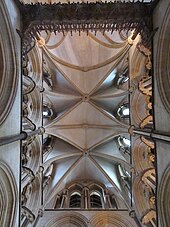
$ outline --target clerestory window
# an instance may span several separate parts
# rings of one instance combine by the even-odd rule
[[[46,106],[43,106],[43,118],[50,118],[53,114],[51,109]]]
[[[101,198],[100,194],[96,192],[92,192],[90,195],[90,204],[91,208],[102,208],[102,205]]]
[[[117,113],[120,118],[129,118],[130,113],[128,104],[124,104],[122,105],[118,108]]]
[[[75,192],[71,194],[69,207],[72,208],[80,208],[81,206],[81,194],[79,192]]]

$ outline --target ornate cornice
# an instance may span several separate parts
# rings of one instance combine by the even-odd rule
[[[152,3],[132,2],[124,3],[126,2],[119,2],[115,2],[103,3],[104,2],[88,3],[73,3],[63,4],[59,3],[47,4],[38,3],[34,4],[20,4],[20,9],[23,19],[23,30],[20,34],[23,39],[23,53],[26,54],[35,44],[34,40],[38,39],[38,33],[42,31],[51,32],[62,32],[64,36],[67,31],[71,32],[76,31],[80,33],[83,32],[95,31],[95,33],[98,31],[104,32],[106,31],[125,30],[130,31],[135,30],[132,40],[133,40],[139,32],[142,36],[142,40],[147,40],[152,29],[152,21],[151,17],[152,7]]]

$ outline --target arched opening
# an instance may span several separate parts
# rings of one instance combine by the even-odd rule
[[[124,104],[122,105],[118,108],[117,113],[120,118],[129,118],[130,113],[129,106],[128,104]]]
[[[129,139],[128,139],[124,137],[123,136],[122,140],[125,145],[129,147],[130,147],[130,143],[131,144]]]
[[[52,117],[53,113],[51,109],[49,107],[45,106],[43,106],[43,118],[48,118]]]
[[[81,208],[81,194],[78,192],[73,192],[70,197],[70,201],[69,206],[71,208]]]
[[[127,66],[124,70],[119,76],[117,83],[118,86],[125,84],[129,79],[128,67]]]
[[[118,138],[118,142],[120,146],[125,148],[129,149],[131,145],[131,143],[130,139],[124,136],[119,136]]]
[[[100,194],[96,192],[92,192],[90,195],[90,207],[93,208],[102,208],[102,205],[101,198]]]

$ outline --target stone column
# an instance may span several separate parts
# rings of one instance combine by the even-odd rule
[[[1,146],[12,143],[13,142],[20,141],[18,140],[23,140],[27,138],[27,133],[26,132],[22,132],[22,133],[15,135],[11,136],[3,137],[0,138],[0,146]]]
[[[86,187],[83,188],[84,204],[84,208],[87,209],[89,208],[89,189]]]
[[[19,134],[11,136],[3,137],[0,138],[0,146],[7,145],[5,144],[10,144],[10,143],[22,140],[24,140],[28,137],[34,136],[37,135],[42,135],[45,131],[46,130],[42,127],[41,127],[36,130],[31,132],[25,133],[27,132],[22,132]]]
[[[129,129],[129,133],[132,135],[138,134],[137,135],[145,136],[152,139],[153,140],[155,140],[162,141],[160,140],[170,143],[170,134],[158,131],[153,130],[149,130],[145,129],[136,128],[133,126],[132,125]]]

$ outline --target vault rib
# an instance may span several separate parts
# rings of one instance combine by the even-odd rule
[[[118,193],[119,195],[120,193],[121,198],[122,198],[126,205],[129,209],[131,208],[129,204],[124,197],[122,193],[115,183],[114,182],[108,175],[105,171],[97,162],[90,154],[88,157],[94,164],[99,171],[101,171],[108,181],[111,183]]]
[[[79,128],[89,128],[104,129],[112,129],[116,127],[117,126],[106,125],[102,125],[88,124],[72,124],[68,125],[56,125],[54,126],[58,129],[64,129]]]
[[[121,93],[116,93],[116,92],[112,94],[107,94],[107,92],[104,93],[102,90],[102,92],[91,97],[91,99],[102,98],[111,98],[124,96],[129,94],[129,90],[124,91],[123,89]]]
[[[103,78],[100,82],[99,80],[99,82],[90,93],[90,95],[94,94],[96,90],[100,88],[100,87],[110,74],[113,70],[113,69],[117,67],[123,58],[124,58],[131,46],[128,44],[128,45],[125,50],[127,50],[122,54],[123,51],[120,51],[119,54],[118,59],[116,58],[114,63],[110,70],[108,72]]]
[[[110,44],[100,40],[101,39],[99,39],[94,35],[90,32],[88,33],[90,34],[88,34],[91,39],[92,39],[101,45],[107,47],[107,48],[111,48],[114,49],[112,48],[116,49],[117,47],[117,49],[121,48],[127,44],[129,42],[127,40],[123,42],[119,42],[118,44],[118,42],[114,42],[114,40],[112,44],[110,42]]]
[[[61,40],[55,44],[51,45],[47,45],[47,43],[46,46],[48,49],[54,49],[60,46],[60,45],[65,39],[67,35],[67,32],[64,37],[63,35],[61,39]],[[49,41],[50,37],[48,40]],[[47,41],[46,44],[47,42],[48,43]]]
[[[74,98],[72,99],[76,98],[74,99],[81,98],[81,95],[77,94],[78,95],[74,94],[76,95],[72,94],[61,93],[56,91],[45,91],[46,94],[54,97],[57,96],[59,96],[64,97],[69,99]]]
[[[121,134],[119,133],[120,134],[115,133],[117,134],[113,134],[107,137],[102,140],[100,140],[100,141],[89,148],[88,151],[90,151],[99,146],[105,143],[118,136],[119,135]]]
[[[110,115],[100,107],[99,107],[94,103],[90,100],[89,103],[98,110],[102,113],[104,114],[102,115],[104,115],[108,118],[109,118],[113,121],[119,125],[120,125],[120,128],[124,128],[128,129],[129,126],[125,124],[122,122],[118,121],[115,117]],[[127,131],[128,133],[128,130]]]
[[[52,132],[48,131],[47,133],[56,137],[63,140],[64,141],[72,145],[76,148],[83,152],[85,150],[83,148],[79,146],[75,143],[67,138],[63,136],[61,136]]]
[[[48,48],[43,47],[43,50],[46,55],[46,57],[48,57],[51,62],[52,60],[52,62],[59,71],[64,78],[73,86],[76,90],[77,91],[82,95],[83,95],[82,91],[80,90],[78,86],[76,86],[76,84],[72,82],[73,81],[69,79],[69,78],[62,70],[57,64],[53,58],[51,57],[52,53],[51,52],[46,49]]]
[[[50,159],[47,161],[43,163],[44,171],[49,167],[47,166],[51,166],[49,165],[56,161],[70,157],[79,156],[80,155],[81,157],[82,153],[83,152],[77,152],[75,153],[70,153],[72,154],[65,153],[61,155],[59,155]]]
[[[81,71],[86,72],[100,68],[116,61],[115,63],[115,67],[124,57],[131,46],[129,45],[131,44],[127,44],[120,52],[103,62],[92,66],[84,67],[76,65],[66,62],[63,60],[57,57],[49,51],[46,47],[42,47],[45,53],[52,61],[52,62],[56,62],[55,61],[69,68],[70,68]]]
[[[97,152],[93,152],[91,149],[90,154],[91,156],[95,156],[105,158],[109,160],[111,160],[115,162],[116,161],[118,163],[120,163],[128,167],[128,169],[129,171],[132,167],[132,165],[125,161],[120,158],[118,158],[114,156],[106,154],[99,153]]]
[[[59,186],[69,174],[70,173],[72,172],[75,167],[76,165],[77,167],[77,165],[84,156],[82,155],[81,157],[76,160],[64,174],[60,179],[56,185],[54,187],[50,195],[47,196],[47,200],[45,201],[44,202],[44,203],[43,207],[47,206],[46,205],[56,194],[55,192],[56,190]]]
[[[82,100],[80,101],[72,107],[70,108],[64,113],[59,117],[57,119],[57,117],[52,121],[50,121],[52,122],[45,126],[46,129],[52,126],[57,122],[62,119],[74,109],[83,102]]]

